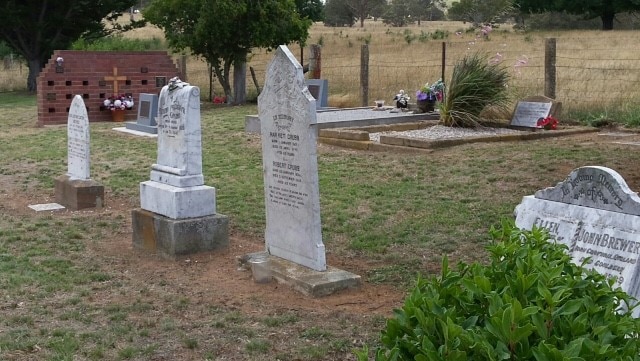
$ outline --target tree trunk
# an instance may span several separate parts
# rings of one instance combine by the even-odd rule
[[[361,16],[360,19],[360,27],[363,28],[364,28],[364,22],[366,17],[365,16]]]
[[[29,92],[37,92],[37,78],[42,68],[41,63],[39,59],[29,59],[28,62],[28,67],[29,71],[27,81],[27,88]]]
[[[615,13],[611,12],[607,12],[603,14],[602,13],[601,17],[603,28],[601,29],[606,30],[613,30],[613,26],[615,15]]]
[[[233,88],[234,94],[234,105],[240,105],[246,103],[246,61],[234,61],[234,84]]]
[[[223,89],[224,93],[227,99],[227,104],[231,103],[230,102],[230,99],[232,95],[231,92],[231,88],[229,82],[228,74],[228,70],[226,65],[226,63],[224,67],[225,69],[223,70],[218,67],[214,66],[214,71]],[[226,74],[227,76],[224,75]]]

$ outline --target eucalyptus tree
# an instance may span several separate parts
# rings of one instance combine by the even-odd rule
[[[615,15],[619,13],[628,12],[636,12],[640,10],[640,0],[583,0],[579,1],[571,0],[515,0],[515,2],[522,13],[552,11],[565,12],[577,15],[583,15],[585,19],[601,18],[602,24],[602,30],[612,30],[614,26]]]
[[[90,39],[105,36],[115,31],[123,31],[135,26],[140,26],[144,21],[134,22],[123,27],[114,21],[125,11],[137,3],[137,0],[62,0],[48,1],[28,0],[24,1],[12,0],[5,0],[0,3],[0,39],[27,61],[28,68],[27,87],[28,91],[36,91],[38,75],[50,57],[54,50],[67,49],[73,42],[81,37]]]
[[[293,0],[155,0],[143,12],[146,19],[162,29],[170,46],[177,50],[188,50],[194,55],[203,57],[211,66],[224,91],[229,103],[240,104],[244,102],[245,72],[247,59],[253,48],[272,49],[280,45],[298,41],[303,43],[308,37],[308,30],[312,23],[308,18],[303,18],[299,13]],[[233,65],[234,75],[234,88],[232,93],[230,72]]]

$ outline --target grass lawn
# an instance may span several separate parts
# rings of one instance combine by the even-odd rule
[[[0,92],[0,155],[0,310],[0,360],[355,360],[352,349],[367,344],[375,346],[379,331],[394,307],[398,307],[417,274],[430,275],[438,271],[442,255],[447,254],[451,261],[484,261],[489,228],[511,214],[522,197],[561,181],[576,167],[591,165],[607,166],[619,172],[633,190],[640,186],[639,148],[613,143],[596,134],[528,141],[461,145],[420,154],[362,152],[320,145],[318,155],[323,236],[329,264],[362,275],[364,288],[320,299],[308,299],[279,284],[254,285],[246,271],[237,270],[236,257],[261,248],[265,223],[260,137],[244,133],[244,115],[257,113],[255,105],[216,108],[204,103],[202,111],[204,176],[206,184],[217,188],[217,211],[231,218],[231,245],[228,251],[169,261],[131,249],[131,209],[138,207],[138,183],[147,180],[156,156],[156,141],[112,131],[113,123],[91,123],[91,177],[106,187],[106,208],[99,210],[34,213],[26,205],[53,201],[53,178],[66,173],[66,128],[62,126],[36,128],[35,96]]]

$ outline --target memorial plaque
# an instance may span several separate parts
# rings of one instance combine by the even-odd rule
[[[164,76],[156,76],[155,79],[156,87],[161,88],[165,86],[167,82],[167,78]]]
[[[524,127],[537,128],[537,122],[540,118],[544,118],[548,117],[553,103],[547,102],[534,102],[518,101],[512,120],[511,125],[515,126]]]
[[[268,68],[264,88],[258,99],[259,114],[261,127],[266,213],[266,227],[265,236],[267,249],[271,254],[318,271],[326,271],[325,249],[322,239],[321,228],[316,140],[316,132],[312,125],[316,124],[316,102],[305,85],[302,67],[286,46],[280,46]]]
[[[562,182],[553,187],[538,191],[534,196],[525,196],[516,209],[516,225],[523,229],[531,229],[535,226],[547,229],[554,240],[567,246],[574,262],[579,264],[588,259],[586,267],[595,270],[609,278],[616,278],[616,284],[631,296],[636,298],[640,296],[638,280],[640,257],[640,199],[637,194],[631,191],[624,180],[617,172],[605,167],[590,166],[576,169]],[[640,310],[635,309],[634,316],[640,316]]]

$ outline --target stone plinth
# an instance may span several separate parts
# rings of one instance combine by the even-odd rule
[[[132,212],[133,244],[135,248],[154,252],[166,258],[174,259],[179,256],[201,252],[218,250],[227,247],[229,243],[228,232],[229,221],[227,216],[219,214],[187,219],[173,219],[142,209],[134,209]]]
[[[176,219],[202,217],[215,214],[216,208],[215,188],[203,185],[190,187],[178,187],[153,181],[140,182],[140,196],[141,208],[151,211],[170,218]]]
[[[94,180],[88,179],[74,179],[66,175],[57,177],[54,181],[55,185],[55,198],[56,202],[72,210],[78,210],[88,208],[102,208],[104,205],[104,186]]]

